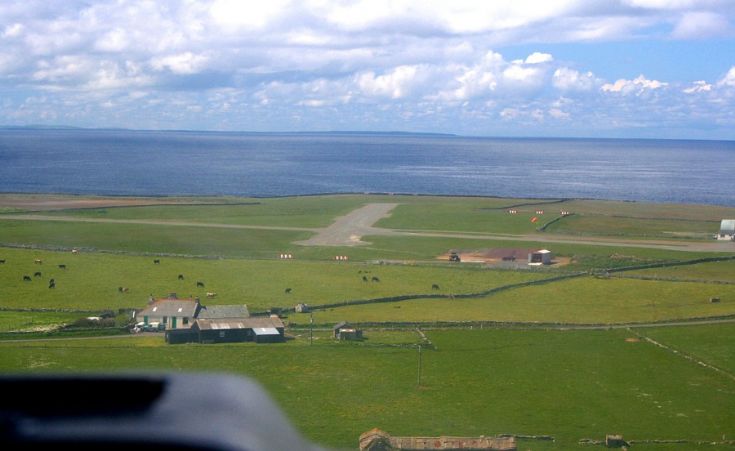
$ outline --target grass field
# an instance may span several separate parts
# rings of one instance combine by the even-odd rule
[[[718,440],[735,435],[735,381],[644,342],[626,343],[627,331],[542,331],[478,330],[470,331],[427,331],[437,350],[424,350],[421,386],[417,388],[417,349],[390,346],[391,342],[411,343],[416,339],[405,333],[391,340],[384,331],[363,344],[333,343],[322,338],[309,347],[304,338],[281,345],[192,345],[166,346],[152,338],[83,339],[0,344],[0,368],[4,371],[112,371],[132,368],[203,371],[223,371],[251,376],[261,382],[308,438],[328,446],[354,450],[359,433],[378,426],[395,435],[551,434],[556,438],[556,443],[522,442],[520,449],[574,449],[580,438],[602,438],[609,433],[621,433],[628,439],[667,439]],[[708,347],[721,347],[733,339],[733,328],[702,332]],[[686,337],[689,328],[675,328],[671,332]],[[677,449],[699,449],[690,444]],[[635,449],[662,449],[637,445]]]
[[[228,205],[173,205],[80,209],[43,212],[44,215],[57,215],[112,219],[147,219],[210,223],[252,225],[304,227],[324,227],[332,223],[335,217],[344,215],[366,203],[379,201],[384,198],[380,196],[369,197],[365,196],[335,195],[274,198],[245,198],[227,199],[234,204]]]
[[[80,313],[58,312],[39,312],[17,311],[4,311],[0,310],[0,333],[5,332],[23,332],[46,331],[55,329],[66,324],[70,324],[81,317],[88,316]]]
[[[385,304],[360,305],[330,309],[314,313],[314,322],[327,323],[340,321],[365,322],[391,321],[404,322],[465,321],[469,320],[491,321],[556,322],[567,323],[604,324],[635,322],[648,322],[735,314],[735,285],[722,285],[617,279],[598,279],[590,277],[584,277],[536,286],[525,287],[499,293],[490,297],[474,299],[424,299]],[[294,314],[291,320],[301,324],[309,323],[306,315]],[[712,304],[708,301],[711,296],[721,297],[721,303]]]
[[[731,282],[735,283],[735,260],[730,261],[714,262],[664,268],[655,268],[633,271],[627,274],[686,279],[697,279],[718,281]]]
[[[694,326],[683,328],[663,328],[645,329],[642,333],[664,344],[696,357],[701,360],[735,374],[735,348],[732,341],[735,336],[735,323],[700,326]]]
[[[149,293],[160,297],[174,291],[181,296],[199,296],[206,304],[247,304],[251,310],[265,310],[272,306],[291,307],[299,302],[314,304],[409,294],[477,292],[501,285],[548,277],[543,273],[489,270],[473,267],[447,266],[377,265],[358,263],[263,260],[222,260],[160,257],[161,264],[155,265],[152,257],[89,253],[52,252],[48,251],[2,248],[0,258],[7,262],[0,266],[0,306],[16,308],[45,308],[94,310],[145,307]],[[56,288],[48,289],[49,278],[55,278]],[[217,292],[216,299],[206,299],[206,292]],[[129,288],[128,293],[118,293],[119,286]],[[31,282],[22,281],[25,274],[32,276]],[[205,287],[196,287],[196,281],[202,281]],[[42,259],[42,265],[35,264],[34,259]],[[65,264],[67,269],[59,269],[58,264]],[[433,284],[440,285],[438,290],[431,289]],[[42,277],[32,277],[39,270]],[[292,288],[290,295],[285,293],[286,288]],[[380,282],[373,282],[371,277],[377,277]],[[180,273],[185,280],[177,280]]]

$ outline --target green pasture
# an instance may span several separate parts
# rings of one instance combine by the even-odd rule
[[[712,262],[689,265],[660,268],[655,268],[645,269],[622,273],[623,276],[628,274],[637,275],[668,278],[691,279],[697,279],[719,281],[730,282],[735,283],[735,259],[730,261]]]
[[[612,216],[622,218],[626,217],[635,218],[661,220],[667,219],[709,222],[717,221],[718,225],[721,219],[735,217],[735,208],[722,206],[712,205],[656,203],[604,200],[570,200],[562,204],[566,210],[584,215],[597,215]]]
[[[330,447],[355,449],[359,434],[376,426],[396,435],[487,435],[505,433],[555,436],[555,443],[522,441],[520,449],[584,449],[577,443],[580,438],[603,439],[605,434],[620,433],[627,439],[682,439],[715,441],[735,435],[735,381],[645,342],[625,342],[631,335],[623,330],[601,331],[494,330],[427,331],[436,349],[423,349],[421,384],[417,386],[417,349],[380,344],[380,336],[356,344],[336,343],[326,339],[315,340],[312,347],[304,337],[281,345],[230,344],[164,346],[160,337],[69,340],[52,340],[22,343],[0,343],[0,369],[4,372],[114,371],[119,370],[218,371],[246,375],[260,381],[295,424],[311,440]],[[704,342],[719,346],[734,338],[733,329],[716,331]],[[672,333],[686,335],[686,328],[676,328]],[[674,449],[699,449],[686,444]],[[413,341],[405,333],[398,341]],[[662,449],[637,445],[635,449]]]
[[[669,239],[688,239],[711,240],[713,235],[719,231],[720,221],[708,220],[653,218],[626,217],[603,215],[586,215],[574,214],[554,223],[547,228],[545,232],[560,234],[619,237]]]
[[[82,313],[58,312],[40,312],[0,310],[0,333],[5,332],[42,332],[56,329],[64,325],[69,324],[82,317],[88,316],[92,316],[92,313],[86,315]]]
[[[545,222],[558,215],[560,204],[544,205],[548,200],[513,199],[473,197],[398,197],[394,200],[401,203],[393,211],[390,216],[379,221],[377,226],[387,228],[425,230],[517,234],[532,233]],[[518,214],[510,214],[506,211],[511,205],[530,204],[516,207]],[[545,215],[535,215],[537,209],[544,209]],[[535,224],[530,220],[535,216],[539,219]]]
[[[268,309],[273,306],[292,307],[299,302],[314,304],[409,294],[450,293],[465,293],[481,291],[497,286],[548,277],[544,273],[507,271],[458,266],[382,265],[361,263],[267,260],[209,259],[137,256],[82,252],[78,254],[24,249],[0,248],[0,259],[7,260],[0,267],[0,308],[42,308],[94,310],[144,307],[150,294],[160,297],[175,291],[180,297],[199,296],[204,304],[247,304],[252,311]],[[48,280],[55,278],[55,289],[48,289]],[[218,293],[215,299],[206,299],[206,292]],[[119,293],[118,287],[129,288],[127,293]],[[32,281],[23,281],[23,275],[29,275]],[[204,282],[204,287],[196,287],[196,281]],[[34,259],[41,259],[43,264],[35,264]],[[67,269],[59,269],[58,264],[65,264]],[[32,276],[37,271],[42,273],[41,277]],[[160,264],[153,264],[154,258],[160,260]],[[290,294],[285,293],[285,288],[291,288]],[[440,289],[431,289],[435,283]],[[177,279],[180,273],[184,280]]]
[[[605,324],[636,322],[649,322],[735,314],[735,285],[720,285],[701,283],[653,281],[628,279],[599,279],[592,277],[581,277],[551,283],[508,290],[488,297],[471,299],[422,299],[388,303],[337,307],[313,313],[315,323],[331,323],[340,321],[365,322],[396,322],[483,321],[556,322],[564,323]],[[295,323],[308,324],[309,319],[307,314],[293,314],[290,319]],[[721,303],[709,303],[709,297],[721,297]]]
[[[0,244],[29,244],[54,247],[75,247],[128,252],[149,253],[168,253],[194,255],[272,257],[279,252],[290,251],[297,247],[291,242],[308,238],[311,234],[307,232],[280,231],[257,229],[232,229],[180,226],[93,223],[55,221],[28,221],[2,220],[0,215]]]
[[[334,219],[362,206],[366,203],[384,201],[383,196],[372,196],[335,195],[331,196],[313,196],[274,198],[228,198],[227,204],[201,205],[163,205],[62,210],[51,212],[40,212],[45,215],[73,216],[87,218],[176,221],[229,224],[301,227],[325,227],[332,223]]]
[[[733,340],[735,336],[735,324],[730,322],[725,324],[717,324],[671,328],[652,328],[643,330],[640,332],[661,343],[688,354],[707,363],[735,374],[735,348]]]

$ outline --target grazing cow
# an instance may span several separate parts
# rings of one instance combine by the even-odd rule
[[[4,259],[0,259],[0,264],[5,264],[6,260]]]
[[[155,264],[160,264],[160,259],[154,259],[153,262]]]
[[[31,277],[27,275],[24,275],[23,277],[23,281],[32,281]]]
[[[439,290],[440,288],[438,284],[432,284],[432,289],[435,290]]]
[[[363,276],[362,278],[363,282],[367,282],[368,280],[367,276]]]
[[[42,264],[42,260],[40,259],[35,259],[34,262],[34,264]]]
[[[50,285],[51,284],[55,283],[55,279],[53,278],[52,277],[49,281]]]
[[[118,287],[118,292],[121,293],[123,292],[123,287]]]
[[[286,294],[290,294],[292,290],[291,288],[286,288],[285,291]]]
[[[213,298],[217,296],[218,295],[214,292],[207,292],[206,295],[207,298]]]
[[[66,265],[64,264],[59,264],[58,267],[60,269],[66,269]]]
[[[377,276],[373,276],[371,280],[374,282],[380,282],[380,280]]]
[[[197,281],[196,284],[197,287],[204,287],[204,283],[201,281]]]
[[[34,277],[41,277],[42,275],[42,273],[40,272],[35,272],[34,275]]]
[[[178,276],[178,280],[184,280],[184,278],[183,274],[179,274]]]
[[[50,289],[54,289],[55,287],[55,282],[51,281],[50,280],[48,288]]]
[[[72,249],[71,252],[73,254],[78,254],[78,250],[76,249]]]
[[[118,291],[121,293],[127,293],[129,290],[129,288],[125,287],[118,287]]]

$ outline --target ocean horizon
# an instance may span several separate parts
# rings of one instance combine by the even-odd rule
[[[593,138],[494,138],[425,133],[387,132],[238,132],[6,127],[0,130],[0,191],[7,193],[43,193],[121,196],[236,196],[265,197],[349,193],[379,193],[536,198],[574,198],[709,204],[735,206],[735,194],[729,181],[735,171],[735,141]]]

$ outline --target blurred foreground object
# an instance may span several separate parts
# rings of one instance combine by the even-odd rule
[[[230,450],[319,450],[314,445],[305,442],[260,386],[246,379],[232,376],[208,374],[132,374],[128,375],[44,375],[0,377],[0,449],[19,449],[48,448],[58,445],[73,445],[75,449],[105,449],[165,450],[169,449]]]

